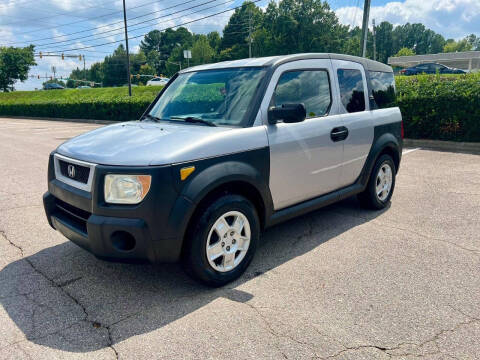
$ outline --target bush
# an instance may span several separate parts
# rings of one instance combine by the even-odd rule
[[[132,87],[132,97],[128,97],[128,91],[127,87],[111,88],[77,89],[0,93],[0,116],[21,116],[65,118],[90,119],[124,121],[138,119],[162,88],[151,86],[147,87]]]
[[[404,122],[405,134],[407,138],[476,142],[480,142],[480,74],[455,75],[434,75],[402,76],[396,77],[397,93],[397,102],[401,110]]]
[[[468,74],[466,75],[434,75],[402,76],[396,77],[397,93],[397,103],[402,110],[406,138],[480,142],[480,74]],[[129,98],[126,86],[120,88],[74,89],[43,91],[0,93],[0,115],[66,118],[77,118],[122,121],[138,119],[162,88],[156,87],[133,87],[133,97]],[[185,96],[171,103],[172,109],[177,107],[194,112],[217,105],[222,99],[217,84],[212,84],[211,89],[199,91],[194,85],[186,89]],[[192,99],[197,100],[192,108]]]

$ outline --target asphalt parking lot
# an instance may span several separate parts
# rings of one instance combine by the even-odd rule
[[[480,359],[480,155],[416,150],[404,154],[391,206],[380,212],[363,210],[353,198],[268,230],[253,262],[243,277],[224,288],[210,289],[198,285],[186,276],[178,265],[133,265],[102,262],[68,241],[48,226],[42,204],[42,195],[46,190],[48,154],[62,141],[101,125],[1,118],[0,127],[0,359],[46,358],[226,359]]]

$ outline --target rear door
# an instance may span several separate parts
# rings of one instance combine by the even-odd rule
[[[338,114],[338,95],[332,85],[334,79],[330,59],[310,59],[286,63],[278,67],[272,77],[261,106],[262,118],[267,130],[270,149],[270,188],[274,204],[276,210],[310,199],[337,189],[340,178],[343,147],[343,141],[332,141],[331,134],[333,130],[342,126],[342,118]],[[307,120],[299,123],[284,123],[280,121],[274,125],[268,124],[267,115],[269,106],[277,106],[290,103],[302,103],[306,106],[307,114]]]
[[[372,144],[374,135],[373,116],[369,108],[368,93],[365,72],[363,65],[355,62],[340,60],[332,60],[336,85],[340,96],[340,109],[343,125],[348,131],[348,136],[343,143],[343,155],[342,168],[339,182],[340,188],[353,184],[359,176],[364,165]]]

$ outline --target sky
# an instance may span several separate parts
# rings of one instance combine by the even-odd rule
[[[1,0],[0,5],[0,46],[26,46],[31,43],[35,44],[37,51],[62,53],[85,56],[87,69],[92,63],[102,60],[119,45],[124,37],[122,0]],[[197,33],[206,33],[216,30],[221,32],[232,12],[228,10],[240,5],[244,0],[125,0],[129,27],[129,38],[137,37],[129,41],[132,51],[138,51],[139,44],[144,34],[153,29],[161,30],[172,26],[184,24],[190,31]],[[448,38],[460,39],[472,33],[480,36],[480,0],[403,0],[399,1],[371,0],[370,19],[375,19],[378,24],[385,19],[396,25],[401,24],[419,22]],[[66,77],[76,67],[83,68],[83,62],[76,58],[44,57],[36,60],[38,65],[31,68],[30,75],[36,77],[15,85],[17,90],[32,90],[40,87],[44,79],[37,80],[37,76],[51,75],[51,67],[56,66],[58,76]],[[363,13],[363,0],[328,0],[329,5],[336,13],[342,23],[350,26],[361,25]],[[256,4],[264,9],[270,0],[259,0]],[[194,20],[223,11],[227,12],[198,21]],[[91,46],[114,42],[114,43],[93,47]]]

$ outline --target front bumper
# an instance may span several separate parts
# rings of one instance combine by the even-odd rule
[[[47,192],[43,195],[43,200],[47,218],[52,227],[57,230],[74,243],[98,257],[103,259],[117,261],[147,261],[151,262],[162,261],[173,261],[177,259],[176,253],[166,249],[162,241],[153,242],[146,222],[142,219],[118,218],[91,214],[87,217],[83,217],[81,212]]]
[[[179,197],[171,182],[171,172],[169,167],[137,168],[114,167],[98,166],[96,168],[91,192],[86,192],[56,179],[52,168],[54,162],[50,158],[48,190],[43,197],[44,207],[49,224],[67,238],[84,249],[105,260],[135,262],[173,262],[179,259],[181,252],[184,229],[171,226],[169,220],[173,209],[178,207]],[[144,173],[152,175],[152,187],[143,202],[137,205],[113,205],[104,203],[103,186],[103,179],[107,173]]]

